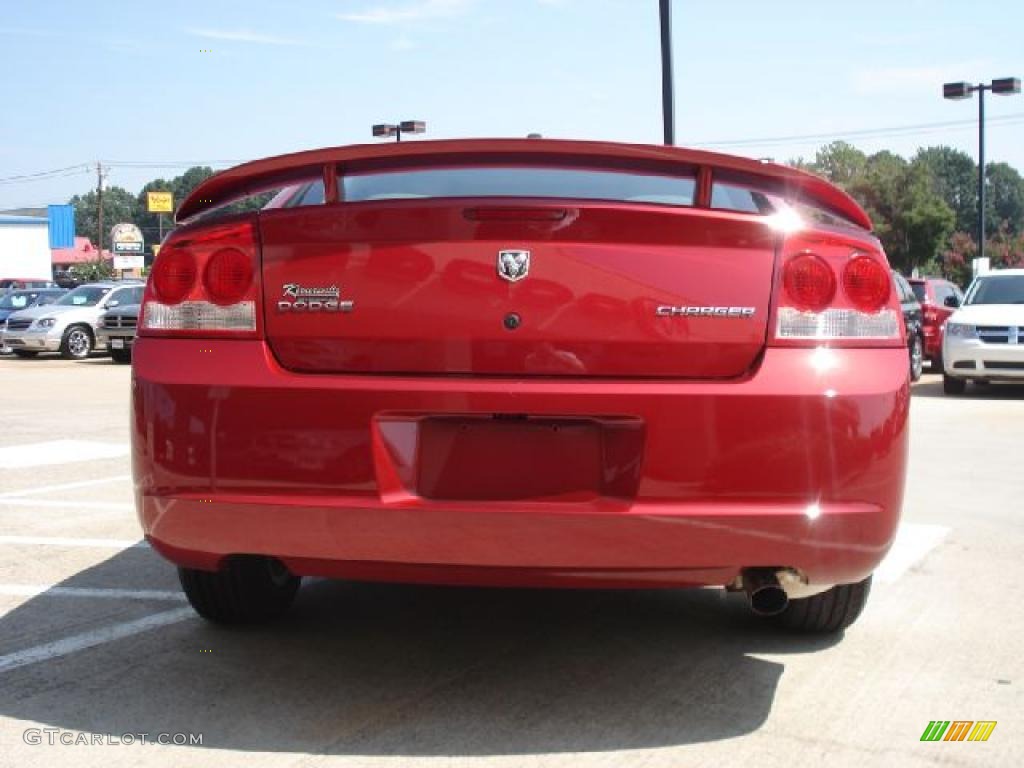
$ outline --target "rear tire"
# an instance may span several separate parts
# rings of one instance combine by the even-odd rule
[[[804,598],[790,600],[785,611],[771,618],[786,629],[802,632],[825,634],[836,633],[852,625],[861,614],[866,604],[871,584],[871,575],[859,583],[837,585],[827,591]]]
[[[59,349],[61,357],[65,359],[84,359],[88,357],[93,347],[93,336],[85,326],[76,325],[70,327],[64,332]]]
[[[178,568],[179,578],[184,592],[190,603],[199,615],[212,622],[232,625],[268,622],[284,614],[293,601],[302,579],[291,574],[279,561],[259,556],[243,556],[229,559],[226,566],[220,571],[212,572],[183,568]]]
[[[944,373],[943,376],[943,390],[946,395],[961,395],[965,392],[966,386],[966,382],[965,380],[952,377]]]
[[[110,352],[112,360],[116,363],[123,364],[127,364],[131,363],[131,351],[128,349],[111,349]]]
[[[922,377],[924,363],[923,344],[923,340],[919,334],[915,333],[911,339],[909,351],[910,363],[910,381],[916,382]]]
[[[23,358],[32,358],[36,357],[39,353],[37,351],[20,349],[13,349],[13,353],[18,357]]]

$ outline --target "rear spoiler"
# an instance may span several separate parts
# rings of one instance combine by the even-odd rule
[[[821,177],[788,167],[735,156],[667,146],[539,139],[468,139],[397,142],[327,148],[288,154],[246,163],[216,174],[197,186],[183,201],[174,217],[179,222],[246,196],[323,177],[327,202],[338,201],[337,175],[346,168],[391,168],[449,164],[488,163],[599,164],[606,167],[643,167],[668,172],[679,170],[697,174],[697,207],[709,207],[712,178],[718,173],[731,180],[738,178],[772,186],[785,198],[809,203],[869,231],[873,225],[865,212],[848,194]]]

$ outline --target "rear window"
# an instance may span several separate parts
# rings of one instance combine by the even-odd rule
[[[756,214],[769,214],[774,212],[775,208],[770,201],[768,195],[761,191],[749,187],[715,181],[712,186],[711,208]]]
[[[346,175],[340,178],[341,196],[345,202],[357,202],[402,199],[469,197],[511,197],[600,200],[631,203],[648,203],[679,206],[693,206],[696,180],[690,177],[583,169],[557,169],[534,167],[474,167],[371,172]]]
[[[926,296],[926,287],[924,283],[914,282],[910,284],[915,296],[919,302],[925,302]]]

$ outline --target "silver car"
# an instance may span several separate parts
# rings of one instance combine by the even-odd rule
[[[81,285],[63,296],[54,304],[22,310],[9,316],[1,343],[20,357],[33,357],[42,352],[58,352],[66,359],[85,359],[95,347],[100,316],[107,310],[117,306],[140,303],[144,289],[143,283],[128,283],[111,281]]]

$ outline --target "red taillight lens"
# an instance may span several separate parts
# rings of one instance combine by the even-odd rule
[[[248,291],[253,279],[253,270],[252,257],[234,248],[224,248],[214,253],[207,263],[203,276],[203,283],[207,292],[215,304],[225,305],[236,303],[244,297]]]
[[[174,250],[169,253],[162,253],[154,266],[151,281],[154,290],[161,302],[168,304],[177,304],[184,300],[191,290],[195,283],[197,274],[196,262],[192,254],[184,250]]]
[[[844,292],[856,309],[865,312],[872,313],[881,310],[888,302],[892,288],[892,280],[888,271],[877,261],[866,255],[861,255],[853,258],[844,266],[842,279]]]
[[[259,307],[260,297],[259,254],[254,215],[217,222],[183,226],[170,236],[157,257],[144,297],[138,332],[140,336],[259,338],[262,332]]]
[[[803,311],[818,312],[829,306],[835,296],[836,288],[836,279],[832,268],[820,257],[811,253],[802,253],[791,258],[786,262],[783,272],[783,284],[787,295],[794,307]]]

